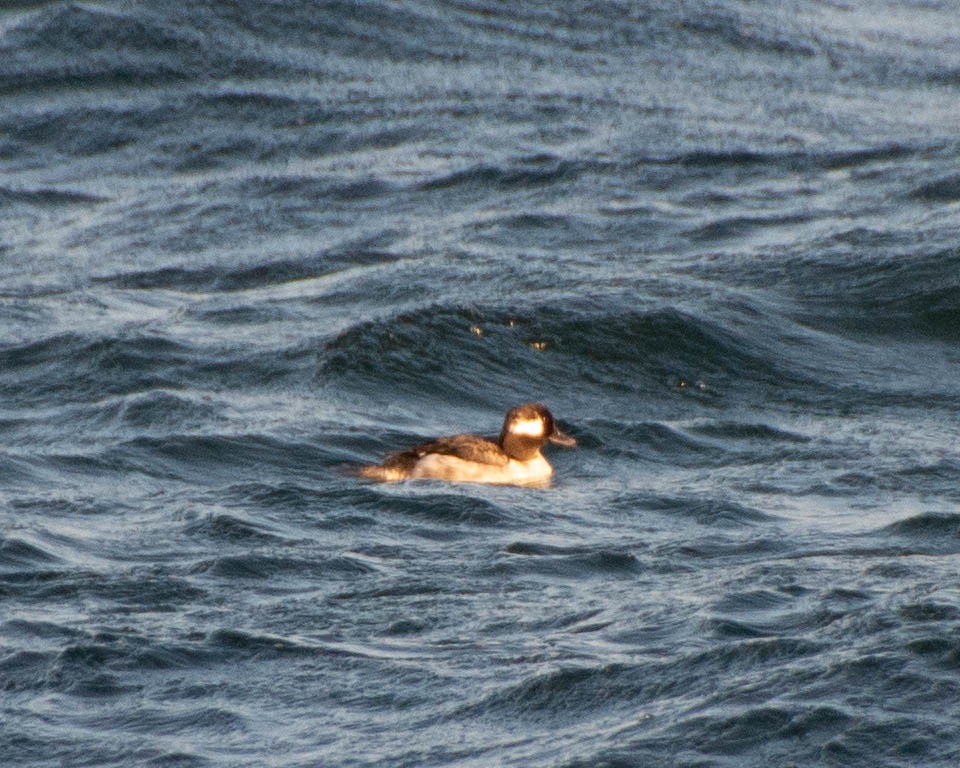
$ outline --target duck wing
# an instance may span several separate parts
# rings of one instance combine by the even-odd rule
[[[439,454],[451,456],[467,461],[502,467],[509,463],[509,458],[494,441],[475,435],[466,434],[440,438],[388,456],[383,463],[383,467],[410,470],[420,458],[428,454]]]

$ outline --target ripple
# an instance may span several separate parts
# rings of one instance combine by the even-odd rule
[[[97,337],[68,333],[6,347],[0,350],[0,364],[8,371],[16,371],[16,377],[3,387],[9,396],[24,404],[52,402],[98,402],[106,395],[132,394],[152,390],[176,391],[178,387],[176,371],[194,357],[188,347],[159,336],[147,335],[128,337]]]
[[[314,472],[323,461],[323,455],[313,446],[261,434],[172,434],[159,437],[141,436],[121,443],[104,452],[95,462],[116,469],[141,472],[146,475],[162,478],[196,479],[201,478],[207,483],[217,476],[228,482],[236,480],[238,467],[246,467],[251,471],[261,471],[267,467],[281,468],[292,475]]]
[[[243,733],[248,731],[248,724],[246,718],[232,710],[221,707],[205,705],[186,706],[179,704],[174,707],[164,708],[141,705],[112,717],[111,728],[130,733],[153,734],[164,736],[177,736],[186,728],[220,736],[228,736],[235,733]],[[96,725],[99,721],[92,717],[90,725]]]
[[[153,429],[165,429],[174,431],[209,425],[213,417],[217,415],[218,407],[210,402],[205,402],[170,391],[156,390],[134,395],[125,399],[122,409],[122,419],[125,424],[133,428],[144,430]]]
[[[105,203],[108,199],[80,192],[55,188],[46,188],[30,190],[14,189],[0,187],[0,205],[6,204],[11,205],[21,204],[40,207],[87,206]]]
[[[326,644],[292,639],[277,636],[232,629],[220,629],[210,633],[206,640],[208,646],[213,649],[227,653],[230,659],[245,658],[320,657],[349,657],[361,655],[353,651]]]
[[[759,536],[744,540],[713,535],[700,537],[682,544],[672,545],[678,556],[695,561],[702,560],[706,561],[729,558],[742,558],[745,562],[780,554],[790,551],[790,545],[781,539]]]
[[[358,507],[391,514],[399,517],[442,525],[464,525],[482,527],[496,526],[512,523],[513,517],[509,511],[493,500],[458,492],[444,493],[418,490],[391,492],[372,492],[359,502]]]
[[[473,188],[484,189],[494,187],[507,190],[511,189],[535,187],[574,178],[578,172],[578,166],[570,163],[549,161],[545,162],[543,158],[532,158],[525,163],[512,166],[479,165],[434,178],[419,185],[420,191],[447,191],[453,189]]]
[[[62,563],[61,559],[46,549],[23,538],[15,537],[0,537],[0,569],[11,570],[34,569],[32,568],[46,569],[53,565]]]
[[[644,684],[637,668],[618,665],[599,667],[567,667],[543,673],[506,688],[469,707],[470,712],[479,711],[498,718],[534,720],[546,717],[567,718],[575,713],[595,712],[624,701],[632,701],[638,704],[650,698],[651,692]]]
[[[373,266],[395,262],[398,258],[389,252],[366,248],[334,250],[314,257],[270,260],[231,269],[218,264],[202,268],[171,267],[137,272],[133,271],[97,277],[96,282],[123,288],[143,290],[163,289],[190,292],[241,292],[319,278],[353,266]],[[225,317],[213,310],[203,310],[199,318],[232,323],[238,321],[237,310]],[[248,307],[245,311],[262,312],[263,307]]]
[[[240,542],[273,543],[282,541],[284,539],[263,526],[228,514],[214,514],[190,524],[183,529],[188,535],[212,539],[216,542]]]
[[[948,203],[960,200],[960,175],[947,175],[922,184],[911,191],[909,196],[914,199],[926,202]]]
[[[952,513],[922,513],[891,524],[875,532],[880,536],[892,542],[902,542],[908,545],[912,551],[926,551],[942,554],[955,554],[960,552],[960,515]]]
[[[960,669],[960,642],[937,635],[921,637],[910,641],[905,646],[907,651],[947,669]]]
[[[47,652],[22,650],[7,654],[0,658],[0,689],[10,694],[42,690],[46,686],[47,672],[57,655],[52,652]]]
[[[694,425],[686,429],[691,433],[726,440],[746,441],[763,443],[778,442],[801,444],[810,443],[810,437],[763,423],[754,423],[732,422],[727,421]]]
[[[655,512],[683,520],[692,520],[701,525],[722,528],[750,527],[777,521],[778,517],[730,500],[693,497],[689,498],[659,495],[646,492],[632,492],[619,496],[615,501],[616,508],[635,509]]]
[[[899,609],[900,615],[906,620],[912,622],[939,622],[956,621],[960,616],[960,610],[957,606],[929,601],[902,605]]]
[[[90,641],[68,645],[54,657],[46,674],[45,685],[55,690],[84,698],[111,699],[135,693],[142,689],[142,685],[124,682],[118,670],[129,658],[127,649],[113,644]]]
[[[227,555],[197,562],[190,569],[191,574],[203,574],[229,580],[276,580],[278,589],[291,590],[303,589],[309,584],[324,584],[330,579],[346,579],[373,573],[374,569],[367,563],[348,557],[331,557],[307,559],[258,553]]]
[[[560,547],[530,542],[514,542],[505,547],[504,553],[513,557],[503,559],[490,569],[491,573],[499,575],[512,574],[536,575],[568,578],[625,577],[637,574],[646,569],[632,552],[610,548]]]

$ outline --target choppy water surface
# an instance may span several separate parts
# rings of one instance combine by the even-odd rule
[[[0,11],[0,746],[4,766],[771,766],[955,766],[960,760],[960,460],[957,415],[960,404],[960,66],[955,3],[412,3],[6,3]],[[532,398],[547,402],[581,447],[552,453],[557,481],[547,490],[359,482],[343,469],[439,433],[496,431],[507,407]]]

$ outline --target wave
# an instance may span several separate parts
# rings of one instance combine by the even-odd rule
[[[782,27],[769,27],[763,23],[762,17],[754,17],[748,22],[743,14],[720,8],[698,9],[697,14],[685,15],[680,23],[681,29],[691,32],[707,45],[718,43],[742,55],[746,52],[774,55],[778,57],[796,57],[811,58],[820,54],[820,47],[796,34],[791,38],[791,29]]]
[[[960,174],[953,174],[940,177],[919,186],[910,192],[910,197],[923,202],[940,203],[951,203],[960,200]]]
[[[694,170],[717,171],[731,169],[765,169],[795,172],[854,170],[867,166],[880,165],[894,161],[909,160],[925,154],[932,149],[927,145],[912,145],[904,143],[889,143],[874,147],[858,147],[846,149],[811,149],[806,151],[746,150],[721,150],[699,149],[657,157],[642,155],[636,161]]]
[[[324,449],[311,445],[265,434],[218,434],[207,431],[200,434],[171,434],[158,437],[140,437],[120,442],[104,451],[94,459],[103,468],[121,472],[136,471],[149,477],[186,480],[204,478],[207,482],[216,477],[229,481],[234,480],[239,467],[255,468],[258,473],[269,466],[279,473],[279,477],[296,482],[317,472],[318,468],[332,464],[332,458]]]
[[[960,402],[952,368],[960,332],[957,145],[947,114],[958,79],[948,14],[936,4],[869,15],[849,3],[787,8],[729,1],[659,4],[455,3],[90,3],[13,1],[0,14],[0,146],[0,207],[11,214],[0,251],[0,438],[0,603],[0,676],[10,764],[225,765],[237,760],[312,763],[636,765],[950,762],[956,755],[957,608],[949,587],[960,540],[952,422]],[[582,446],[555,459],[558,481],[548,490],[361,483],[340,469],[449,430],[496,431],[508,404],[544,399]]]
[[[373,267],[395,262],[399,257],[386,251],[363,247],[327,252],[316,256],[292,259],[270,259],[238,267],[215,263],[204,267],[168,267],[139,271],[131,271],[95,277],[92,282],[120,288],[142,290],[154,290],[159,289],[206,293],[215,292],[230,293],[277,286],[292,282],[315,279],[354,267]],[[237,320],[236,312],[221,318],[222,310],[207,310],[199,315],[199,319],[232,322]],[[245,307],[237,311],[263,312],[263,308]]]
[[[273,77],[314,71],[330,57],[452,61],[461,58],[465,42],[443,42],[452,32],[440,14],[422,14],[381,1],[374,15],[365,7],[340,4],[320,14],[299,5],[287,6],[283,13],[257,14],[255,26],[243,5],[228,13],[213,13],[206,6],[176,7],[176,15],[162,4],[148,12],[75,4],[55,4],[22,13],[5,32],[6,51],[0,63],[0,93],[35,93],[45,89],[155,87],[213,78]],[[323,52],[308,57],[306,51]]]
[[[600,710],[625,701],[633,702],[637,705],[651,696],[645,689],[642,669],[638,667],[613,664],[600,667],[567,667],[543,673],[493,694],[465,709],[464,713],[473,714],[480,712],[503,718],[521,718],[525,720],[539,720],[545,717],[567,717],[576,712],[596,714]]]
[[[319,361],[318,381],[369,390],[384,389],[460,402],[480,399],[498,407],[523,392],[562,401],[573,399],[572,385],[581,397],[591,387],[638,397],[638,405],[648,398],[669,391],[689,397],[738,396],[748,391],[747,384],[779,386],[809,382],[766,353],[758,339],[744,339],[715,322],[672,309],[612,312],[558,310],[550,307],[512,311],[502,308],[434,306],[353,326],[325,343]]]
[[[860,227],[840,232],[818,243],[816,256],[791,261],[789,265],[751,268],[750,280],[784,294],[796,304],[789,311],[803,323],[847,336],[877,336],[904,341],[921,339],[952,342],[960,337],[960,249],[953,246],[938,248],[918,248],[910,239]]]
[[[408,495],[396,495],[382,496],[374,503],[377,509],[399,517],[420,520],[441,526],[462,525],[485,527],[509,525],[512,518],[508,510],[491,500],[471,496],[466,494],[425,492]],[[443,536],[438,529],[436,536]]]
[[[188,416],[205,415],[209,404],[183,393],[185,389],[217,390],[227,387],[249,387],[281,382],[287,375],[297,375],[312,368],[317,353],[310,342],[297,349],[267,349],[259,351],[243,347],[204,348],[172,339],[148,329],[127,331],[121,329],[112,334],[94,335],[70,332],[0,347],[0,391],[11,401],[24,405],[49,402],[62,404],[100,402],[106,397],[129,397],[124,406],[127,418],[134,420],[163,418],[157,404],[167,403]]]
[[[88,206],[107,203],[110,199],[82,192],[54,187],[34,189],[16,189],[5,187],[0,187],[0,205],[23,205],[41,207],[55,207]]]
[[[930,512],[912,516],[884,527],[874,534],[893,543],[897,546],[906,545],[911,551],[926,552],[941,554],[954,554],[960,552],[960,514],[950,513],[934,513]]]
[[[944,500],[957,501],[960,497],[956,485],[958,470],[957,462],[946,459],[934,462],[910,464],[898,467],[889,467],[879,470],[845,472],[829,479],[829,482],[819,484],[810,490],[827,495],[846,496],[854,496],[869,492],[898,493],[896,494],[934,493]]]
[[[0,540],[0,570],[4,571],[28,569],[47,569],[61,564],[62,560],[53,553],[42,547],[23,538],[2,536]]]
[[[20,402],[59,400],[71,401],[102,398],[106,394],[135,393],[151,389],[176,390],[181,385],[175,370],[193,356],[183,345],[161,337],[148,335],[131,338],[102,337],[97,338],[75,333],[66,333],[0,349],[0,361],[9,377],[2,385],[8,396]]]
[[[494,575],[518,575],[558,576],[569,578],[604,578],[629,577],[641,572],[644,566],[632,552],[616,548],[562,547],[532,542],[519,541],[506,545],[504,552],[509,558],[503,558],[489,570]]]
[[[273,585],[270,590],[277,592],[288,591],[294,592],[302,590],[306,582],[327,583],[332,580],[350,580],[373,572],[372,568],[358,560],[347,557],[332,557],[307,559],[255,552],[220,556],[195,563],[190,569],[191,575],[200,575],[233,581],[246,580],[269,580]]]
[[[185,527],[184,531],[188,536],[209,539],[216,543],[225,544],[240,542],[248,542],[252,544],[279,544],[286,540],[268,529],[265,525],[241,518],[235,515],[220,513],[222,514],[212,514],[200,520],[191,523]]]
[[[812,439],[808,436],[763,423],[722,421],[708,423],[694,424],[686,429],[693,434],[704,436],[709,438],[764,445],[779,443],[798,445],[808,444]]]
[[[50,88],[85,86],[153,85],[183,79],[187,73],[183,62],[199,62],[205,54],[201,36],[182,32],[174,32],[171,28],[139,16],[94,7],[66,4],[28,14],[6,33],[8,47],[0,67],[0,93],[31,93]]]
[[[712,244],[721,242],[726,239],[740,238],[766,228],[778,228],[807,223],[817,219],[813,214],[778,214],[769,216],[737,216],[717,219],[688,231],[687,235],[693,240],[707,242]]]
[[[691,520],[700,525],[722,528],[752,527],[775,522],[780,518],[766,512],[732,501],[721,499],[674,496],[662,496],[645,492],[630,492],[619,496],[611,502],[613,509],[634,512],[639,510],[660,513],[674,520]]]
[[[510,165],[480,165],[434,178],[419,184],[418,189],[425,192],[448,190],[454,188],[461,190],[468,188],[509,190],[530,188],[573,180],[592,164],[576,163],[555,158],[552,156],[537,155],[519,159]]]
[[[752,180],[781,178],[784,174],[820,174],[844,170],[865,173],[892,163],[923,159],[932,152],[942,151],[942,147],[923,144],[890,143],[871,147],[856,146],[842,149],[811,149],[802,151],[693,149],[674,153],[631,152],[620,156],[606,157],[580,156],[541,152],[511,157],[496,163],[480,163],[429,178],[414,185],[414,191],[426,193],[438,191],[470,195],[480,192],[513,192],[576,183],[588,176],[620,178],[641,174],[654,176],[663,187],[684,187],[698,181],[711,181],[717,174],[736,173]],[[815,221],[823,214],[805,213],[788,213],[737,217],[718,220],[688,232],[688,237],[708,242],[718,238],[738,236],[767,227],[783,227]],[[524,214],[513,218],[529,218],[532,227],[556,226],[570,219],[565,217]],[[619,216],[639,213],[636,208],[609,205],[601,210],[608,215]],[[731,202],[739,199],[734,192],[725,201]]]
[[[567,665],[540,673],[518,683],[506,686],[457,712],[456,716],[471,715],[543,723],[555,719],[566,721],[573,715],[596,717],[611,711],[634,717],[647,706],[663,706],[714,691],[718,679],[729,679],[744,670],[768,669],[771,673],[788,679],[795,673],[793,663],[816,656],[823,648],[818,644],[792,638],[739,638],[707,651],[688,653],[669,661],[650,660],[638,663],[597,664],[590,666]]]

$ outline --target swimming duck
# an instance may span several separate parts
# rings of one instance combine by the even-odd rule
[[[472,434],[462,434],[444,437],[388,455],[382,464],[362,467],[359,471],[361,476],[380,481],[427,478],[450,481],[508,485],[542,485],[548,482],[553,473],[553,468],[540,452],[547,442],[569,447],[576,445],[576,440],[558,428],[550,411],[540,403],[528,403],[512,408],[507,412],[499,437],[495,440]]]

